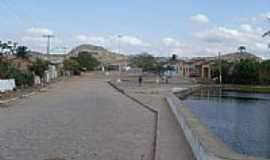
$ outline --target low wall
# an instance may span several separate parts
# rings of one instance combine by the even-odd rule
[[[12,91],[13,90],[16,88],[15,81],[14,79],[11,79],[7,80],[0,80],[0,92]]]
[[[181,100],[177,98],[174,94],[170,94],[172,95],[167,96],[166,99],[171,109],[177,120],[179,125],[184,132],[186,138],[190,145],[197,160],[267,160],[267,159],[251,157],[242,155],[235,152],[225,144],[219,139],[204,125],[200,122],[182,102]]]

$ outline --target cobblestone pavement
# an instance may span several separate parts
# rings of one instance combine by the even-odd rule
[[[159,123],[158,146],[159,144],[158,151],[158,160],[173,160],[177,159],[182,160],[193,160],[195,159],[192,152],[190,146],[186,140],[184,134],[182,130],[179,126],[174,116],[165,100],[165,96],[171,91],[171,89],[175,87],[182,88],[193,87],[191,86],[195,85],[190,83],[166,84],[144,83],[142,86],[138,86],[137,80],[131,81],[121,83],[116,85],[120,88],[124,90],[131,96],[137,99],[145,104],[150,106],[159,112]]]
[[[54,85],[48,90],[32,97],[15,102],[7,108],[0,108],[0,160],[45,160],[49,159],[78,160],[93,160],[97,159],[104,160],[150,160],[152,155],[154,136],[154,115],[150,112],[114,90],[106,83],[100,80],[93,80],[88,76],[84,76]]]

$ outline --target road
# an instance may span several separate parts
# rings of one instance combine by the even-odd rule
[[[94,80],[87,76],[77,78],[68,81],[59,83],[46,91],[25,99],[10,104],[8,108],[0,108],[0,160],[45,160],[49,159],[78,160],[93,160],[97,159],[108,160],[150,160],[152,157],[153,145],[155,130],[154,125],[155,119],[154,114],[117,92],[105,82],[101,80]]]

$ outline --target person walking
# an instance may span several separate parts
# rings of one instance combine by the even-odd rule
[[[140,75],[138,79],[139,86],[143,85],[142,84],[143,79],[141,75]]]

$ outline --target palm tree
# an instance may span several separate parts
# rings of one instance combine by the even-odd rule
[[[270,31],[267,31],[267,32],[263,34],[263,37],[270,36]],[[270,44],[268,46],[270,49]]]
[[[243,53],[246,52],[246,47],[245,46],[241,46],[237,49],[241,52],[239,53]]]
[[[261,36],[263,37],[270,36],[270,30],[268,31]],[[270,49],[270,42],[268,46]],[[267,19],[270,21],[270,18]]]
[[[0,42],[0,46],[1,52],[0,52],[2,55],[3,49],[2,48],[3,44],[1,40]]]

